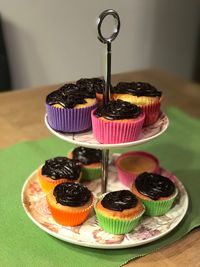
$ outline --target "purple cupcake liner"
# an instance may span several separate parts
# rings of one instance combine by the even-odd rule
[[[84,108],[71,108],[73,109],[65,108],[57,108],[50,105],[46,103],[46,105],[47,119],[50,126],[52,128],[57,131],[66,132],[80,132],[88,129],[91,128],[91,111],[96,108],[98,102],[94,102],[96,103],[92,105]]]

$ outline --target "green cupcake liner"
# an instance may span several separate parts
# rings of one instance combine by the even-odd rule
[[[88,168],[84,166],[82,169],[83,174],[82,176],[82,180],[95,180],[100,178],[101,176],[101,167],[95,168]]]
[[[87,168],[86,164],[85,166],[82,166],[82,176],[81,180],[88,180],[90,181],[95,180],[100,178],[102,173],[101,168],[101,164],[100,166],[95,168],[96,167],[92,168]],[[72,158],[72,153],[73,149],[72,149],[68,151],[68,157],[71,158]]]
[[[136,217],[130,220],[126,219],[119,219],[108,217],[102,214],[95,208],[96,215],[98,222],[100,226],[104,231],[109,233],[112,234],[125,234],[133,230],[138,224],[145,210],[139,215]]]
[[[146,209],[145,214],[145,215],[152,216],[159,216],[163,215],[169,211],[178,194],[178,190],[176,188],[176,191],[172,197],[166,200],[148,200],[140,199],[144,205]]]

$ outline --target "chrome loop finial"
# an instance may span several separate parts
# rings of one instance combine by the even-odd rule
[[[102,43],[111,43],[117,36],[119,32],[120,28],[120,19],[118,14],[115,10],[111,9],[110,9],[103,11],[99,16],[97,20],[98,40],[99,39]],[[109,15],[113,16],[115,21],[114,30],[111,36],[109,37],[105,37],[102,35],[101,28],[102,23],[105,17],[107,17]]]

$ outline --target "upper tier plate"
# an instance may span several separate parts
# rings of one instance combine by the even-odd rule
[[[168,127],[169,123],[169,120],[167,116],[163,113],[162,112],[157,122],[152,125],[143,128],[138,140],[136,141],[126,143],[110,144],[100,144],[94,137],[92,131],[88,131],[83,133],[64,133],[58,132],[53,129],[49,126],[48,121],[47,115],[45,115],[45,123],[47,127],[53,134],[62,139],[69,142],[79,146],[102,149],[116,148],[125,147],[142,144],[151,140],[162,134]]]

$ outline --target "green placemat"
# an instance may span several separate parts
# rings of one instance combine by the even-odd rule
[[[140,247],[117,250],[106,250],[85,248],[67,243],[54,238],[41,230],[37,226],[32,223],[23,210],[20,197],[22,186],[29,175],[34,170],[48,158],[60,155],[66,155],[72,145],[54,137],[40,141],[20,143],[8,148],[0,150],[0,175],[1,179],[0,190],[0,210],[1,214],[0,233],[0,265],[8,267],[39,266],[57,267],[62,266],[88,266],[103,267],[119,266],[131,259],[145,255],[168,245],[181,238],[192,229],[200,225],[200,207],[199,202],[200,176],[199,178],[200,170],[199,158],[200,150],[200,141],[199,137],[200,129],[200,122],[194,119],[174,108],[170,108],[167,112],[170,119],[170,126],[166,133],[154,140],[144,145],[129,148],[129,150],[134,149],[145,150],[155,154],[160,160],[161,166],[170,170],[175,173],[184,184],[188,192],[190,202],[187,214],[181,224],[165,237],[149,244]]]

